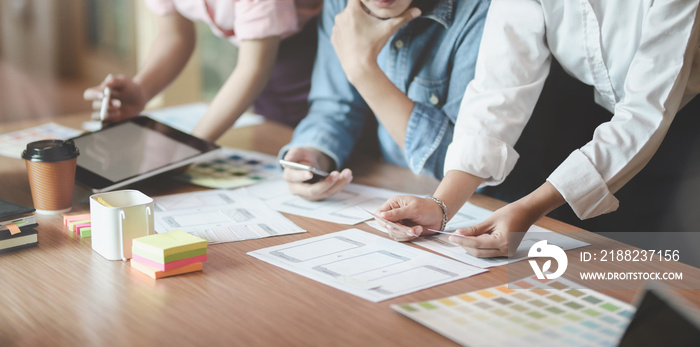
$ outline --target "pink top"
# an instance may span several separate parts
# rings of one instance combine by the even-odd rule
[[[158,16],[176,12],[193,21],[200,21],[208,24],[217,36],[224,37],[235,43],[241,40],[262,38],[273,36],[280,36],[284,38],[292,35],[301,29],[307,21],[319,13],[322,6],[322,0],[145,0],[147,7]]]

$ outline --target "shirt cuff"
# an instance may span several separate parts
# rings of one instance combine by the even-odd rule
[[[454,139],[452,143],[448,146],[445,162],[445,174],[449,171],[453,170],[462,171],[484,179],[482,186],[492,186],[500,184],[513,169],[519,157],[519,155],[512,146],[496,138],[481,136],[473,134],[466,134]]]
[[[547,179],[560,193],[581,220],[594,217],[617,210],[619,202],[609,189],[605,181],[596,168],[591,162],[580,150],[575,150],[569,156]]]
[[[421,174],[425,164],[442,142],[449,125],[449,119],[441,112],[433,112],[434,108],[416,102],[409,118],[404,143],[406,162],[413,173],[417,175]]]
[[[234,31],[239,40],[244,40],[257,39],[274,36],[288,36],[298,30],[298,24],[294,2],[292,1],[273,0],[259,1],[245,0],[236,2],[235,10],[236,16],[234,27]]]
[[[148,9],[153,13],[159,16],[161,16],[172,13],[175,13],[176,11],[173,0],[145,0],[145,4]]]

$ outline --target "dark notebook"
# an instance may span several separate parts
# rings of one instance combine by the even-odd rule
[[[12,235],[8,238],[0,239],[0,254],[19,249],[38,245],[38,234],[36,230],[31,228],[23,229],[21,233],[19,233]]]
[[[38,243],[37,231],[34,228],[38,225],[35,220],[33,213],[36,209],[0,199],[0,254],[8,251],[35,245]],[[11,230],[9,226],[13,224],[20,230],[13,234],[16,229]]]
[[[34,208],[28,207],[11,202],[6,200],[0,199],[0,221],[8,220],[24,215],[34,212],[35,210]]]

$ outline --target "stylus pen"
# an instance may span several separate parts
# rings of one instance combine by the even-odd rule
[[[400,226],[381,217],[359,206],[355,206],[359,209],[364,211],[368,213],[379,220],[383,222],[387,225],[389,225],[396,229],[409,228],[405,226]],[[429,231],[444,234],[452,235],[465,238],[464,237],[466,236],[459,234],[452,234],[453,231],[441,231],[433,229],[427,228],[425,228]]]
[[[443,230],[445,231],[435,229],[427,228],[425,228],[429,231],[437,233],[449,235],[454,236],[461,237],[463,238],[467,236],[459,234],[455,234],[453,233],[457,230]]]
[[[281,159],[279,161],[280,165],[300,170],[304,170],[312,172],[312,173],[323,177],[328,177],[329,173],[311,166]]]
[[[105,87],[104,90],[103,94],[104,94],[102,101],[100,112],[100,120],[103,121],[107,118],[107,113],[111,95],[111,90],[109,87]]]

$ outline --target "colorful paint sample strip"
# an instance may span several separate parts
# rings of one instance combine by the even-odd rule
[[[633,306],[565,279],[542,281],[530,277],[507,284],[440,299],[421,302],[393,305],[393,309],[451,339],[459,344],[467,345],[570,346],[616,346],[636,309]]]

